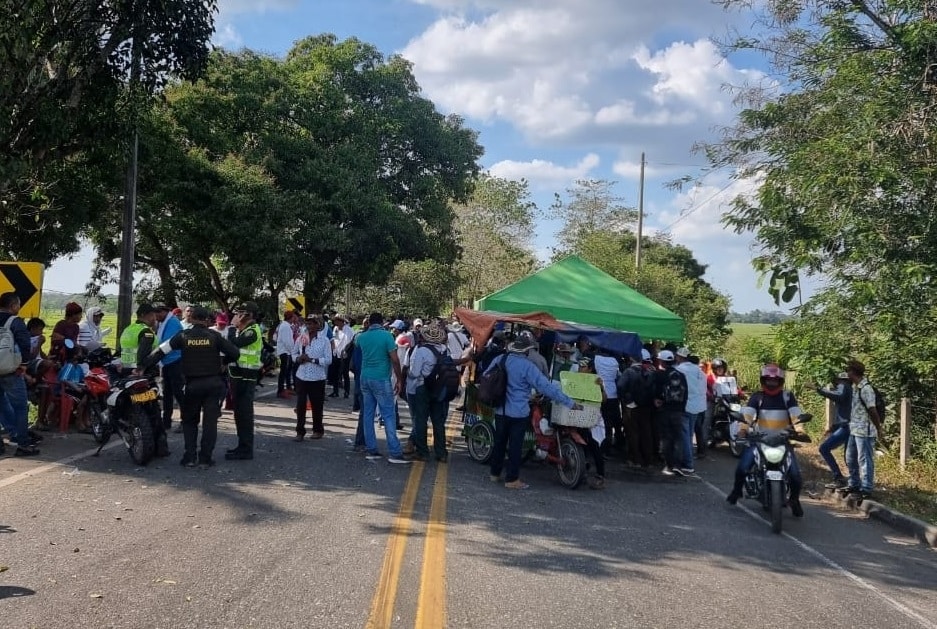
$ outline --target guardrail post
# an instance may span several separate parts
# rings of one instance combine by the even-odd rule
[[[910,457],[910,437],[911,415],[911,407],[909,398],[902,398],[900,404],[900,440],[899,447],[900,465],[903,470],[906,466]]]

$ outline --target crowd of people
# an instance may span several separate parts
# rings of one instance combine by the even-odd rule
[[[501,355],[508,375],[507,398],[496,412],[497,426],[490,476],[513,489],[527,486],[519,479],[520,449],[529,418],[528,401],[533,390],[571,408],[577,405],[556,384],[564,370],[595,373],[602,395],[601,424],[587,435],[594,470],[589,486],[604,487],[604,458],[616,455],[633,468],[649,471],[657,464],[666,476],[693,476],[696,461],[706,457],[715,398],[728,392],[741,397],[742,392],[723,358],[702,363],[687,347],[644,345],[639,356],[620,356],[592,345],[586,336],[574,344],[557,342],[551,333],[531,328],[496,332],[483,347],[475,347],[459,320],[386,318],[378,312],[358,319],[340,313],[303,315],[288,309],[276,325],[264,329],[258,305],[247,301],[230,315],[195,306],[175,310],[163,304],[140,304],[135,323],[121,332],[119,357],[125,372],[162,377],[162,414],[154,420],[158,456],[169,455],[165,433],[173,429],[174,405],[181,410],[175,430],[184,434],[185,450],[181,463],[186,466],[211,466],[221,406],[234,411],[238,442],[224,454],[227,460],[253,459],[254,394],[263,370],[265,346],[278,357],[277,397],[293,401],[296,418],[295,441],[323,438],[325,398],[350,397],[359,422],[353,447],[372,461],[384,457],[378,446],[375,424],[384,428],[387,460],[398,465],[433,457],[441,463],[449,459],[445,426],[451,401],[462,383],[492,370]],[[0,326],[8,322],[18,350],[25,357],[24,368],[0,376],[0,417],[18,456],[36,455],[41,435],[26,426],[26,386],[56,361],[59,381],[81,382],[81,351],[93,351],[104,343],[101,308],[67,304],[64,318],[53,327],[49,354],[43,353],[45,322],[35,318],[23,323],[16,315],[20,304],[13,293],[0,295]],[[833,386],[816,390],[836,403],[837,420],[819,449],[834,475],[830,487],[869,495],[874,485],[874,444],[880,426],[875,392],[864,376],[864,365],[852,360]],[[750,395],[741,413],[760,432],[790,429],[802,412],[792,392],[784,389],[784,371],[775,365],[763,367],[759,390]],[[729,502],[736,503],[754,454],[750,448],[742,454]],[[792,512],[799,516],[800,473],[795,462],[791,470]],[[401,401],[409,406],[412,426],[406,439],[399,439]],[[845,445],[848,477],[842,473],[832,451]],[[54,407],[38,419],[39,429],[55,417]],[[447,369],[453,374],[447,383],[441,374]],[[76,428],[86,429],[78,412]],[[307,432],[307,414],[311,411],[312,427]]]

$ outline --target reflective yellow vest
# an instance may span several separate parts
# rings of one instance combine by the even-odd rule
[[[245,332],[250,329],[254,329],[256,338],[254,342],[247,346],[240,348],[240,355],[237,362],[237,366],[242,369],[260,370],[262,364],[261,353],[263,345],[262,334],[259,326],[255,323],[245,329]]]
[[[136,362],[139,345],[140,333],[149,328],[146,324],[138,321],[126,327],[122,333],[119,340],[121,348],[120,360],[124,368],[137,368]]]

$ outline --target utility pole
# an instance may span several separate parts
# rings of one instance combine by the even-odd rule
[[[133,274],[135,255],[135,222],[137,198],[138,154],[138,133],[134,130],[132,143],[130,149],[130,163],[127,171],[126,184],[126,190],[122,226],[122,247],[119,284],[118,309],[118,323],[116,332],[118,337],[123,329],[131,323],[131,315],[133,300]]]
[[[645,171],[645,154],[643,151],[641,155],[639,187],[639,199],[638,210],[639,214],[638,219],[636,244],[635,253],[635,260],[636,272],[640,272],[642,259],[642,239],[643,229],[644,207],[644,193]]]

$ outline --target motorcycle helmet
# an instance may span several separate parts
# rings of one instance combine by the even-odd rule
[[[712,360],[711,364],[711,368],[714,370],[718,368],[722,368],[723,369],[728,370],[728,365],[724,358],[717,357]]]
[[[784,370],[779,367],[774,363],[768,363],[761,368],[761,378],[758,379],[761,381],[761,386],[765,393],[774,394],[784,386]],[[765,383],[769,380],[777,380],[778,382],[777,386],[770,387]]]

